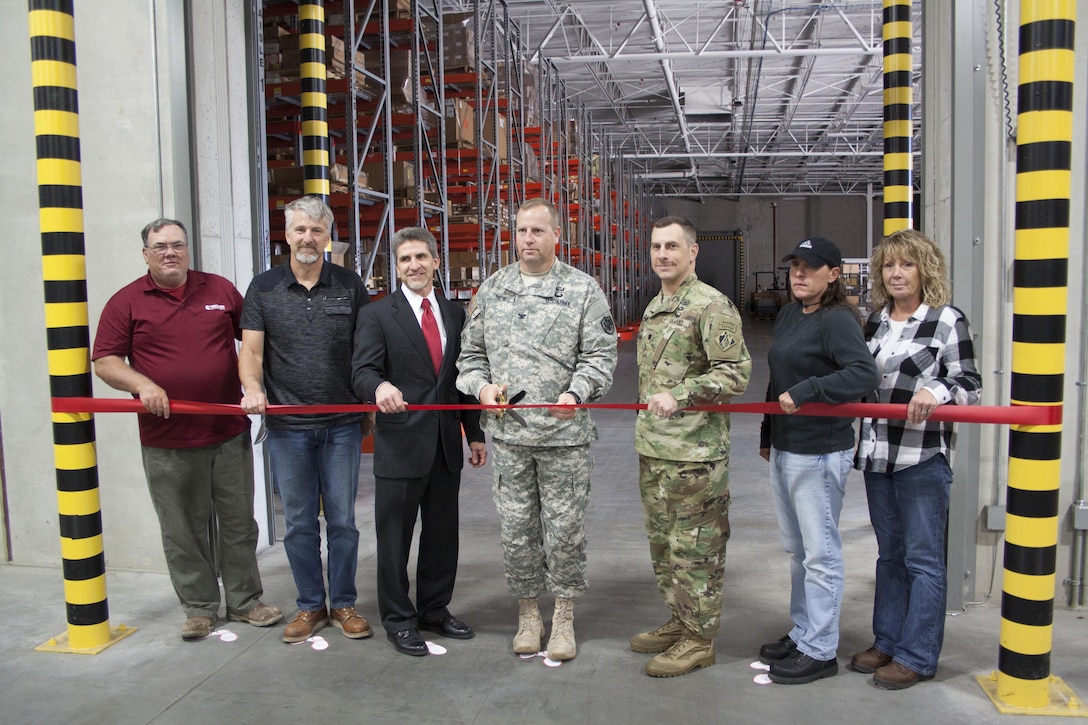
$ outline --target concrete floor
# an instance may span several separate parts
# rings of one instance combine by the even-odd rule
[[[734,417],[731,479],[733,536],[728,551],[722,633],[717,642],[717,665],[680,678],[661,680],[644,675],[641,668],[647,657],[627,647],[628,637],[668,618],[652,580],[637,489],[637,460],[632,450],[633,414],[606,410],[595,415],[600,430],[588,523],[590,592],[576,605],[577,658],[553,670],[538,658],[522,660],[509,653],[517,609],[504,584],[497,522],[490,495],[491,468],[465,472],[462,484],[461,570],[451,610],[478,631],[475,640],[433,640],[449,649],[446,655],[417,658],[398,655],[383,636],[352,642],[330,627],[321,632],[328,648],[283,644],[280,626],[265,630],[220,620],[238,639],[184,643],[178,635],[184,618],[165,574],[113,571],[107,574],[111,625],[138,627],[135,633],[96,656],[36,652],[33,648],[66,629],[60,568],[0,566],[0,723],[135,724],[346,722],[387,723],[698,723],[905,722],[952,723],[1045,722],[1053,718],[999,714],[975,680],[997,668],[1000,593],[948,620],[945,647],[936,679],[900,693],[873,688],[870,678],[844,669],[852,653],[869,645],[875,547],[860,474],[852,474],[841,522],[848,571],[837,676],[804,686],[758,685],[751,667],[760,645],[788,632],[788,559],[779,542],[765,463],[758,456],[758,418]],[[1082,697],[1088,697],[1088,630],[1083,613],[1059,606],[1055,609],[1052,671]],[[364,457],[358,512],[361,535],[358,609],[375,623],[372,479],[369,455]],[[282,547],[277,544],[260,556],[267,602],[292,611],[295,591]],[[757,370],[745,400],[760,400],[767,382],[763,362],[771,324],[754,322],[745,329]],[[624,342],[610,403],[635,401],[634,343]]]

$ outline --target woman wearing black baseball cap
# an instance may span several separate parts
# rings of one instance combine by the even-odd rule
[[[875,389],[880,376],[863,338],[859,315],[846,299],[846,289],[841,277],[842,254],[835,244],[822,236],[803,239],[782,261],[790,263],[789,281],[794,300],[778,313],[768,357],[770,372],[767,400],[778,402],[783,414],[765,416],[761,433],[761,455],[770,462],[771,486],[785,550],[792,555],[790,616],[794,627],[779,641],[762,646],[759,659],[770,666],[770,679],[780,684],[801,684],[837,674],[836,652],[844,582],[844,568],[838,524],[848,473],[852,467],[854,450],[853,419],[803,416],[805,403],[843,403],[857,400]]]

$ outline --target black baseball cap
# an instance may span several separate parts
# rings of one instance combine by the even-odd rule
[[[805,239],[798,243],[794,250],[782,258],[781,262],[787,262],[794,258],[800,258],[815,269],[826,265],[832,268],[842,266],[842,255],[836,244],[824,237],[814,236]]]

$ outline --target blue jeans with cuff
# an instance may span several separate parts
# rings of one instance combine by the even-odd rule
[[[267,430],[272,474],[283,504],[287,530],[283,542],[298,591],[297,606],[301,611],[313,611],[325,608],[326,596],[321,557],[319,513],[323,513],[326,524],[328,563],[328,602],[332,609],[355,606],[357,593],[355,579],[357,564],[359,535],[355,523],[355,502],[357,496],[362,438],[360,424],[356,422],[332,427],[298,430]]]
[[[947,593],[946,550],[946,529],[952,474],[943,453],[918,464],[889,474],[864,472],[870,517],[878,543],[873,621],[874,647],[920,675],[929,677],[935,674],[943,642]]]

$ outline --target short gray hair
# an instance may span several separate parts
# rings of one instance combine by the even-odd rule
[[[141,235],[143,246],[147,246],[149,233],[158,232],[164,227],[173,225],[179,227],[188,242],[188,234],[185,225],[180,221],[167,218],[158,218],[145,226],[141,231]]]
[[[439,254],[436,237],[426,228],[418,227],[408,227],[400,230],[395,233],[392,239],[392,252],[394,260],[396,260],[399,248],[402,244],[412,241],[424,242],[427,246],[428,250],[433,257],[438,258]]]
[[[333,212],[323,200],[316,196],[305,196],[288,203],[284,209],[286,227],[289,229],[292,225],[294,214],[300,213],[314,220],[319,220],[325,224],[327,232],[331,234],[334,221]]]

